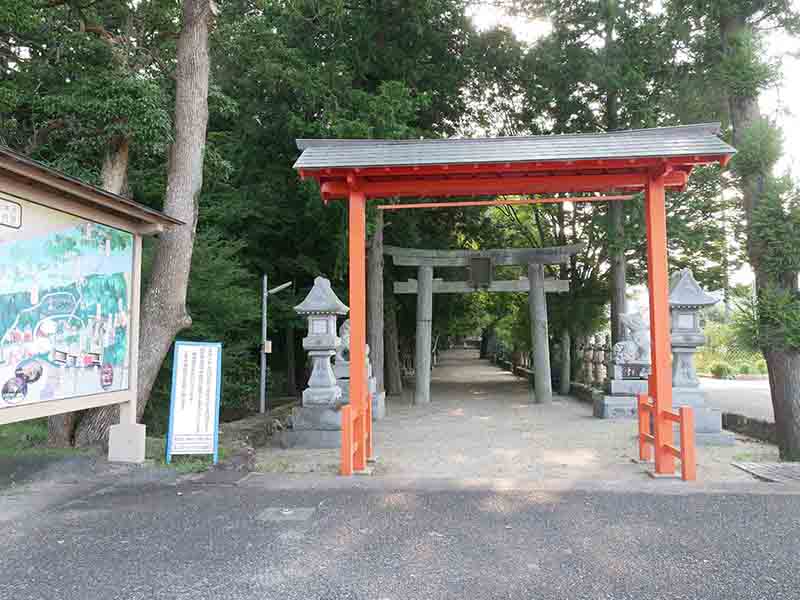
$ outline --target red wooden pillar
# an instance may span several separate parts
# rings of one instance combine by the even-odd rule
[[[353,469],[357,471],[366,469],[367,415],[365,400],[367,393],[366,371],[365,367],[366,355],[366,241],[365,233],[366,221],[366,198],[363,192],[351,189],[349,197],[349,297],[350,311],[349,315],[351,328],[350,337],[350,394],[351,412],[354,418],[353,427],[356,447],[354,448]]]
[[[651,362],[652,374],[649,381],[649,394],[654,400],[654,456],[656,474],[675,474],[675,461],[673,455],[666,449],[666,445],[673,443],[672,423],[663,416],[663,412],[672,410],[672,386],[671,381],[668,291],[667,243],[664,180],[664,171],[649,175],[646,191],[645,206],[647,237],[648,281],[651,336]]]

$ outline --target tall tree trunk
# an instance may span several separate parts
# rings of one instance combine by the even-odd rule
[[[609,216],[609,227],[608,234],[610,270],[610,308],[612,345],[622,339],[623,334],[620,316],[626,312],[626,273],[625,250],[622,244],[624,237],[624,206],[622,202],[611,201],[608,206]],[[608,79],[606,93],[605,121],[607,132],[619,129],[618,91],[614,85],[613,62],[612,55],[614,48],[614,35],[616,19],[618,9],[617,0],[607,0],[607,10],[605,22],[605,47],[606,75]]]
[[[399,350],[399,336],[396,311],[396,304],[388,301],[385,305],[385,383],[387,393],[391,395],[401,394],[403,386],[401,364]]]
[[[761,348],[767,364],[780,455],[783,460],[800,460],[800,352],[793,350],[775,350],[771,348]],[[794,290],[796,285],[796,274],[792,277],[777,277],[766,270],[760,260],[767,250],[761,241],[754,236],[753,227],[754,213],[762,200],[768,173],[758,173],[741,177],[741,190],[747,225],[749,261],[755,274],[755,282],[757,293],[770,285]],[[733,131],[733,145],[737,145],[748,129],[762,118],[757,95],[737,95],[733,89],[728,89],[728,109]],[[721,48],[724,56],[737,52],[735,44],[743,36],[755,35],[752,25],[741,15],[723,15],[719,19]]]
[[[129,159],[129,139],[125,136],[117,136],[110,144],[105,156],[101,172],[102,186],[105,190],[121,195],[127,190],[127,182]]]
[[[182,29],[177,43],[176,96],[174,125],[175,139],[171,149],[164,212],[186,223],[161,234],[154,259],[148,287],[142,298],[138,376],[137,418],[140,419],[164,359],[177,333],[192,324],[186,305],[186,299],[196,227],[199,195],[203,180],[203,164],[208,116],[208,93],[210,62],[208,48],[209,27],[217,9],[213,0],[182,0]],[[106,438],[109,426],[117,421],[117,407],[103,407],[89,412],[79,424],[75,439],[77,445],[91,444]]]
[[[379,393],[384,390],[384,283],[383,272],[384,268],[383,247],[383,211],[378,210],[375,227],[368,252],[367,265],[367,322],[368,340],[373,371]]]

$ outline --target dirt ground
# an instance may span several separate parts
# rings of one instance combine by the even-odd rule
[[[411,394],[389,399],[386,418],[374,424],[375,453],[378,458],[372,475],[409,478],[501,479],[572,482],[605,480],[622,482],[646,479],[645,466],[630,461],[637,455],[635,420],[603,420],[592,418],[592,407],[572,398],[556,397],[551,405],[536,405],[526,382],[480,359],[474,350],[454,350],[446,353],[433,373],[431,403],[426,406],[412,405]],[[736,445],[728,447],[697,447],[698,482],[753,482],[752,477],[730,464],[734,461],[777,461],[777,449],[773,446],[737,436]],[[298,473],[337,473],[338,451],[263,448],[256,455],[256,468],[263,472]]]

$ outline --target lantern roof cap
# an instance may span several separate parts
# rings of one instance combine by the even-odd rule
[[[710,306],[716,304],[719,300],[710,294],[703,290],[695,279],[690,269],[686,268],[672,275],[670,282],[669,304],[673,307],[681,306],[690,307],[701,307]]]
[[[313,287],[306,297],[301,303],[294,307],[295,312],[302,315],[317,314],[327,314],[344,315],[348,313],[349,309],[337,296],[332,289],[330,281],[326,278],[320,276],[315,278]]]

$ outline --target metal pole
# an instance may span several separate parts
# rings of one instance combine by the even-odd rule
[[[259,412],[263,414],[267,411],[267,365],[266,356],[267,326],[267,312],[268,290],[268,279],[267,274],[263,275],[262,304],[262,338],[259,350],[260,352],[260,399]]]

